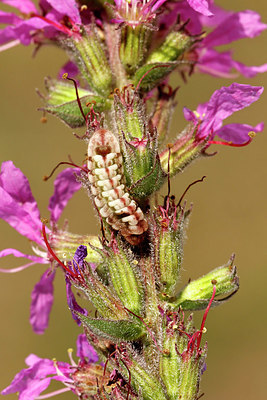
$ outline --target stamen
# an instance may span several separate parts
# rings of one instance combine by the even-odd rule
[[[70,29],[63,25],[56,23],[56,22],[49,19],[43,16],[33,13],[30,14],[30,15],[32,18],[35,17],[40,19],[48,23],[53,26],[57,29],[61,31],[70,36],[74,35],[73,34],[73,33]]]
[[[219,141],[209,141],[206,143],[211,144],[216,144],[228,146],[233,147],[242,147],[246,146],[252,142],[252,137],[250,137],[247,141],[241,144],[236,144],[231,142]]]
[[[43,178],[44,181],[46,181],[52,177],[54,173],[60,165],[69,165],[80,169],[86,173],[87,175],[88,171],[87,168],[84,168],[71,162],[61,162],[56,165],[48,176],[45,175]]]
[[[68,267],[61,262],[52,249],[48,241],[46,234],[45,225],[44,221],[42,221],[42,232],[45,243],[48,251],[51,255],[63,268],[66,271],[74,278],[77,278],[78,276],[79,275],[72,272]]]
[[[77,82],[72,78],[69,78],[67,73],[64,73],[62,76],[62,78],[73,82],[75,89],[77,102],[81,113],[86,123],[87,123],[87,118],[85,114],[84,113],[80,99],[79,95],[78,90]]]
[[[63,388],[47,394],[39,396],[34,399],[39,400],[41,400],[56,396],[57,395],[63,393],[64,393],[71,390],[71,388],[69,387],[65,387],[67,388]]]
[[[202,322],[200,330],[200,333],[197,342],[197,349],[201,348],[200,347],[200,344],[202,336],[204,329],[204,327],[208,313],[211,307],[213,301],[215,297],[216,291],[216,287],[214,284],[213,289],[213,291],[212,296],[207,307],[203,316]]]
[[[68,355],[72,366],[75,367],[77,367],[77,365],[73,359],[72,354],[73,354],[73,350],[74,349],[70,348],[66,351],[68,351]]]
[[[205,176],[204,176],[200,179],[195,181],[188,185],[188,186],[182,195],[177,205],[177,208],[181,206],[180,205],[184,197],[190,188],[192,186],[196,184],[196,183],[203,182],[203,180],[207,177]]]

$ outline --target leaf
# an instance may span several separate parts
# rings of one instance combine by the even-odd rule
[[[137,340],[142,337],[145,333],[144,327],[139,323],[129,320],[122,320],[116,321],[104,319],[98,319],[87,317],[82,314],[78,313],[79,319],[89,328],[98,335],[105,336],[103,337],[108,337],[112,340],[119,340],[132,341]]]

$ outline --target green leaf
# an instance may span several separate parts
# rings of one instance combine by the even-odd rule
[[[85,125],[85,121],[83,117],[79,108],[77,100],[75,100],[58,105],[52,105],[48,104],[44,107],[38,110],[49,112],[47,113],[54,115],[60,119],[67,124],[70,128],[76,128],[81,127]],[[94,95],[88,95],[80,99],[85,116],[89,112],[89,108],[85,105],[90,102],[90,103],[94,102],[95,103],[94,107],[94,111],[101,112],[110,108],[110,102],[101,97]]]
[[[139,323],[129,320],[124,320],[116,321],[104,319],[96,319],[85,316],[83,314],[77,313],[81,321],[90,329],[98,335],[105,336],[103,337],[108,337],[112,340],[119,340],[132,341],[137,340],[142,337],[145,333],[144,327]]]

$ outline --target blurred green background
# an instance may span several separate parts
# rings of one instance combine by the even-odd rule
[[[211,151],[219,151],[215,157],[199,160],[172,181],[172,191],[178,198],[189,183],[207,174],[205,182],[192,188],[185,198],[194,204],[185,250],[183,280],[193,279],[226,262],[235,251],[241,286],[239,292],[226,304],[211,311],[206,322],[207,332],[204,336],[209,345],[208,368],[203,377],[200,393],[205,392],[205,399],[266,399],[267,388],[266,369],[267,364],[266,337],[266,276],[267,261],[266,242],[266,167],[267,131],[258,134],[251,145],[240,149],[214,145]],[[0,54],[0,85],[1,89],[0,106],[1,130],[0,161],[12,159],[30,180],[32,191],[37,201],[43,217],[48,216],[47,205],[53,189],[52,181],[44,183],[42,179],[58,162],[66,159],[69,153],[78,164],[83,159],[86,151],[84,142],[76,140],[72,135],[72,131],[50,115],[47,124],[40,124],[41,113],[35,110],[41,103],[34,91],[34,87],[43,90],[43,77],[48,76],[55,77],[66,58],[62,51],[50,47],[44,48],[32,59],[32,48],[20,46]],[[0,302],[1,306],[0,372],[2,389],[8,385],[15,374],[24,367],[24,359],[31,352],[43,357],[67,361],[67,349],[75,346],[76,337],[80,330],[75,325],[67,308],[63,274],[57,273],[55,288],[55,301],[48,330],[44,336],[34,335],[28,322],[31,290],[46,267],[37,265],[27,270],[13,275],[1,274]],[[172,131],[173,137],[184,125],[182,106],[194,109],[201,102],[207,101],[212,93],[223,85],[230,85],[232,80],[222,80],[204,75],[196,75],[189,79],[186,85],[181,83],[178,74],[174,74],[176,85],[182,85],[177,97],[179,102],[175,115]],[[99,227],[86,192],[80,191],[70,202],[60,222],[68,218],[70,232],[99,234]],[[235,58],[249,65],[257,65],[267,62],[267,32],[252,41],[247,39],[234,44]],[[229,121],[253,124],[266,120],[267,110],[267,91],[260,100],[232,117]],[[30,252],[30,244],[4,222],[0,220],[1,240],[1,249],[12,247],[26,253]],[[228,9],[241,10],[251,8],[261,13],[263,22],[267,22],[267,0],[245,1],[222,0],[217,3]],[[249,80],[239,76],[236,82],[267,86],[267,73]],[[13,267],[20,264],[20,260],[9,257],[1,261],[1,267]],[[73,394],[60,395],[65,399],[73,399]],[[198,327],[201,314],[195,318]],[[9,399],[15,399],[17,395],[10,395]]]

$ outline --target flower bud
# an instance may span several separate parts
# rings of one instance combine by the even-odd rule
[[[151,35],[151,31],[145,25],[140,25],[134,28],[130,26],[125,25],[121,30],[120,56],[120,58],[127,72],[130,74],[134,73],[136,69],[140,66],[147,52],[148,47],[148,42]]]
[[[236,272],[236,267],[233,265],[234,257],[232,257],[226,265],[217,268],[200,278],[191,282],[180,292],[175,300],[171,305],[174,310],[181,306],[183,310],[199,310],[204,309],[207,307],[213,291],[213,286],[216,285],[216,297],[221,296],[228,296],[216,301],[211,302],[213,307],[222,303],[237,291],[239,287],[239,281]]]
[[[195,40],[182,31],[174,31],[169,33],[164,42],[156,49],[150,54],[146,62],[146,64],[137,70],[135,75],[134,82],[136,86],[140,81],[140,86],[143,90],[148,91],[160,83],[172,70],[176,68],[179,63],[178,59],[187,50],[191,47]]]
[[[158,219],[157,224],[160,226],[155,229],[155,255],[159,278],[161,285],[161,292],[163,296],[170,296],[179,280],[181,264],[182,264],[183,250],[184,235],[185,215],[183,210],[179,212],[179,210],[173,200],[173,204],[169,204],[169,200],[168,198],[166,208],[162,207],[159,207]]]
[[[116,91],[114,98],[115,121],[120,142],[124,165],[124,172],[127,186],[130,187],[129,193],[141,202],[154,192],[159,189],[163,182],[166,175],[162,170],[157,152],[157,140],[156,131],[151,133],[148,128],[145,119],[145,108],[143,103],[136,92],[129,86],[120,91]]]
[[[101,95],[105,96],[110,93],[112,84],[112,75],[104,48],[96,27],[93,23],[92,23],[84,28],[81,35],[69,38],[64,41],[63,45],[69,53],[70,56],[76,64],[92,90]]]
[[[115,291],[123,304],[127,308],[131,311],[137,314],[140,314],[143,307],[143,290],[137,268],[132,254],[124,247],[120,241],[112,240],[111,248],[104,248],[107,252],[107,256],[104,260],[109,272],[109,276]]]

